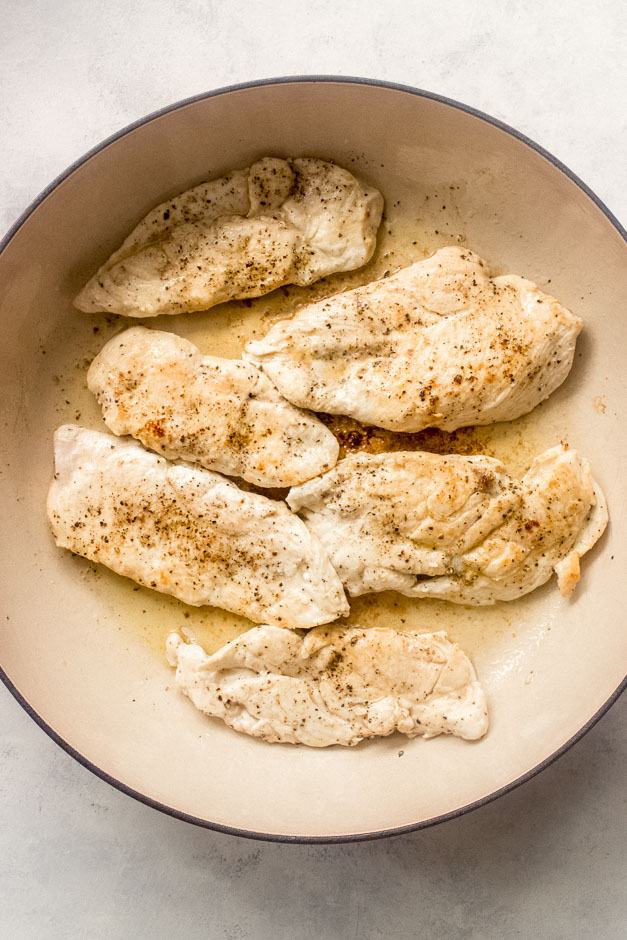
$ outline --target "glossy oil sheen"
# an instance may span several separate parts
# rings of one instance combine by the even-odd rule
[[[618,232],[591,199],[547,159],[501,129],[449,105],[394,89],[357,83],[292,83],[241,89],[186,105],[133,130],[90,158],[44,200],[0,254],[1,390],[5,446],[1,470],[4,627],[0,635],[0,662],[19,691],[52,729],[97,767],[152,800],[210,823],[279,836],[347,836],[416,824],[454,811],[509,784],[554,753],[596,713],[623,679],[626,648],[620,574],[625,562],[624,540],[618,538],[624,516],[625,429],[617,417],[623,394],[622,357],[626,339],[627,249]],[[571,599],[563,600],[553,582],[517,602],[478,610],[387,594],[356,599],[350,622],[445,630],[471,654],[490,699],[492,728],[477,745],[446,738],[408,741],[399,736],[346,749],[318,751],[253,741],[203,717],[174,689],[162,648],[171,629],[183,629],[212,651],[247,627],[247,620],[208,608],[195,609],[145,589],[55,547],[47,529],[44,503],[52,466],[51,432],[66,420],[102,429],[100,412],[85,386],[87,365],[109,337],[130,323],[122,318],[83,314],[72,308],[71,298],[146,211],[165,197],[267,154],[322,156],[342,164],[381,189],[387,202],[376,255],[367,268],[304,288],[285,288],[257,301],[232,303],[203,313],[141,321],[188,337],[207,353],[237,358],[247,339],[264,334],[273,319],[289,315],[300,303],[363,283],[450,244],[465,244],[488,260],[494,274],[512,272],[534,280],[585,320],[572,373],[552,398],[518,421],[447,437],[421,436],[414,445],[499,456],[514,475],[522,474],[535,454],[563,439],[583,451],[607,495],[612,521],[609,532],[582,564],[582,581]],[[400,445],[376,435],[365,444],[370,449]]]

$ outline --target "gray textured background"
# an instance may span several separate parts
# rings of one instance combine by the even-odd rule
[[[459,820],[424,832],[375,843],[321,847],[252,843],[193,828],[131,801],[75,764],[37,728],[4,689],[0,689],[0,936],[10,938],[225,937],[234,940],[357,938],[619,938],[627,934],[627,909],[624,886],[626,701],[622,701],[563,759],[516,792]],[[292,1],[158,0],[139,2],[76,0],[0,0],[0,226],[5,230],[41,188],[84,151],[131,120],[180,98],[234,82],[282,74],[325,73],[363,75],[412,84],[462,100],[511,123],[559,156],[603,198],[623,222],[627,219],[627,191],[625,170],[627,9],[622,2],[498,2],[491,0]]]

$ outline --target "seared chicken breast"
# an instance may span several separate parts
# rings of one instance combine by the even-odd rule
[[[563,382],[571,368],[581,321],[555,299],[539,290],[533,282],[512,275],[490,278],[485,262],[468,249],[449,247],[386,278],[301,307],[292,318],[275,323],[265,338],[247,343],[244,357],[262,368],[283,395],[298,406],[322,412],[349,416],[363,423],[395,431],[416,432],[431,426],[450,431],[466,425],[481,425],[513,419],[533,409]]]
[[[306,285],[333,273],[352,270],[365,264],[373,254],[384,202],[380,193],[335,164],[312,158],[282,159],[267,156],[251,166],[186,191],[154,208],[139,224],[77,296],[74,306],[85,312],[106,312],[141,317],[205,310],[223,301],[261,296],[284,284]]]
[[[484,456],[443,456],[418,452],[375,455],[355,454],[339,462],[334,470],[291,490],[286,501],[324,545],[349,594],[356,595],[392,589],[411,597],[434,597],[462,604],[487,605],[516,598],[543,584],[556,572],[561,593],[570,594],[579,579],[579,558],[594,545],[604,531],[608,519],[604,496],[592,477],[588,463],[575,451],[561,444],[538,456],[521,480],[511,480],[500,461]]]
[[[349,611],[343,589],[321,543],[283,503],[240,490],[236,485],[215,473],[183,464],[174,464],[143,449],[137,442],[70,425],[59,428],[55,435],[55,475],[48,494],[48,519],[57,544],[151,588],[172,595],[191,605],[214,605],[261,622],[290,627],[309,627],[335,620]]]
[[[337,461],[339,446],[333,435],[317,418],[294,407],[276,391],[267,377],[251,364],[242,361],[202,355],[192,343],[171,333],[147,329],[137,326],[127,330],[110,340],[93,362],[88,373],[88,386],[100,403],[106,424],[117,435],[131,435],[153,450],[171,459],[179,458],[225,474],[242,478],[261,487],[283,487],[298,484],[332,467]]]
[[[167,657],[176,670],[176,684],[202,712],[222,720],[233,729],[272,742],[300,743],[313,747],[356,744],[361,740],[400,731],[411,737],[422,735],[428,738],[446,732],[472,741],[485,735],[488,725],[486,697],[473,668],[463,651],[442,632],[424,635],[379,628],[316,628],[303,636],[271,626],[259,626],[248,631],[209,657],[197,643],[185,643],[176,632],[168,636]]]

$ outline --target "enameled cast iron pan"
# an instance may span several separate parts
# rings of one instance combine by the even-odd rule
[[[0,551],[3,576],[0,656],[5,684],[43,729],[84,765],[128,794],[186,821],[259,839],[339,841],[379,836],[427,826],[474,808],[523,782],[566,750],[605,712],[621,691],[626,662],[624,517],[627,426],[619,413],[625,396],[627,249],[624,230],[593,194],[557,160],[509,127],[457,103],[415,89],[358,79],[290,78],[226,88],[179,104],[137,122],[91,151],[42,193],[2,242],[0,260],[2,446]],[[209,648],[216,648],[243,628],[245,621],[210,609],[192,610],[56,548],[46,526],[45,497],[52,470],[52,432],[67,420],[103,429],[98,409],[85,388],[86,366],[107,339],[125,325],[121,318],[82,314],[71,307],[74,294],[149,208],[173,194],[268,154],[318,156],[334,160],[376,185],[385,194],[387,210],[376,258],[364,272],[317,286],[316,295],[370,279],[447,244],[465,244],[487,259],[495,272],[525,275],[553,294],[585,320],[572,373],[551,399],[522,420],[464,436],[465,445],[497,455],[520,474],[535,454],[563,439],[583,451],[607,496],[611,518],[609,531],[582,563],[582,580],[571,599],[561,598],[554,582],[515,603],[475,610],[384,595],[355,602],[354,619],[365,624],[406,621],[425,630],[446,629],[471,655],[489,696],[492,724],[487,738],[474,744],[451,738],[408,741],[398,735],[347,749],[316,750],[254,741],[202,716],[174,688],[162,648],[167,631],[187,627]],[[148,321],[193,339],[206,352],[238,357],[245,338],[265,330],[270,317],[305,300],[307,291],[291,290],[252,303],[229,304],[212,312]]]

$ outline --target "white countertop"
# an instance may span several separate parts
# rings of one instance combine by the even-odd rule
[[[213,937],[234,940],[357,938],[617,938],[627,933],[627,907],[624,887],[626,702],[621,700],[581,742],[538,777],[495,803],[439,827],[390,840],[345,846],[294,846],[250,842],[188,826],[131,800],[84,770],[45,736],[0,686],[0,892],[0,937],[31,938]],[[1,134],[0,226],[4,231],[47,183],[87,149],[132,120],[178,99],[228,84],[277,75],[302,74],[357,75],[407,83],[463,101],[508,122],[550,150],[588,183],[624,224],[627,219],[627,189],[625,176],[627,8],[617,0],[596,5],[578,0],[530,0],[525,4],[493,0],[292,1],[153,0],[149,3],[27,0],[3,7],[0,41]]]

